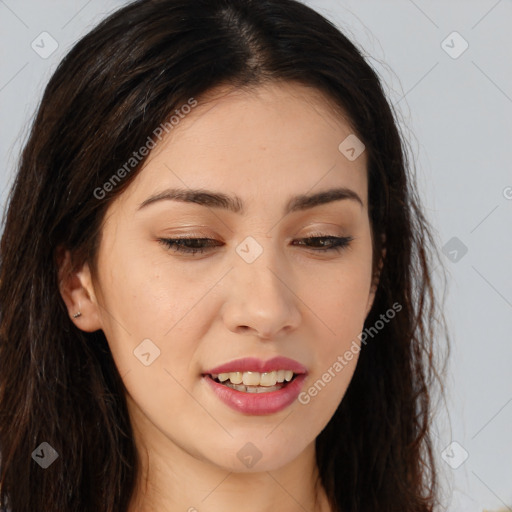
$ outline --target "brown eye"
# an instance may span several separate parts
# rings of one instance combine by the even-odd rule
[[[306,245],[310,247],[315,251],[323,252],[330,251],[336,251],[338,252],[347,247],[353,239],[353,237],[338,237],[332,236],[322,235],[320,236],[314,236],[306,238],[300,239],[301,245]],[[310,246],[314,245],[318,246],[315,248]]]
[[[223,244],[214,239],[206,238],[178,238],[176,239],[159,239],[159,242],[163,244],[168,248],[174,251],[190,254],[202,253],[206,252],[210,248]]]

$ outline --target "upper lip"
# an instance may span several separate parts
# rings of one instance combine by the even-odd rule
[[[283,356],[279,356],[265,361],[257,358],[250,357],[237,359],[208,370],[203,373],[206,374],[215,374],[237,372],[244,372],[249,371],[262,373],[277,370],[290,370],[297,374],[302,374],[307,372],[307,369],[300,363],[292,359]]]

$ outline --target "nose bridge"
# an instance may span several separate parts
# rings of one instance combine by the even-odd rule
[[[257,276],[267,282],[267,284],[272,283],[276,286],[283,286],[282,281],[278,277],[285,278],[286,266],[283,253],[280,249],[275,237],[263,232],[260,235],[248,236],[236,246],[236,251],[239,257],[236,266],[243,273],[247,272],[251,276]]]
[[[271,237],[255,237],[249,236],[236,246],[237,255],[234,262],[234,270],[232,274],[233,283],[230,288],[231,302],[230,314],[227,319],[231,329],[236,329],[242,326],[257,330],[263,337],[273,337],[283,328],[295,327],[299,320],[299,312],[297,308],[296,299],[287,282],[290,278],[289,273],[285,269],[286,265],[280,257]]]
[[[244,286],[249,285],[253,292],[249,295],[254,295],[259,292],[261,298],[265,298],[260,294],[270,294],[269,299],[273,298],[274,300],[281,297],[284,293],[282,280],[284,276],[279,279],[280,260],[273,242],[272,238],[263,236],[256,238],[248,235],[237,247],[236,251],[238,255],[237,261],[235,265],[235,269],[238,279],[242,282]]]

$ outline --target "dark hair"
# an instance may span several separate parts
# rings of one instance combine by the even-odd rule
[[[199,100],[215,87],[223,85],[247,89],[275,81],[295,82],[317,90],[346,114],[357,137],[365,143],[368,162],[368,188],[375,271],[384,242],[387,251],[374,304],[364,324],[372,327],[396,302],[403,308],[362,350],[352,381],[334,416],[315,441],[320,478],[334,511],[433,511],[437,503],[437,479],[431,439],[432,387],[438,380],[435,344],[436,324],[443,318],[432,285],[433,238],[410,177],[407,152],[377,75],[358,50],[331,22],[296,0],[138,0],[115,12],[79,41],[61,63],[48,84],[23,153],[11,193],[1,241],[0,302],[0,449],[1,457],[0,504],[18,512],[78,510],[120,512],[127,511],[140,466],[125,401],[125,389],[102,331],[85,333],[72,324],[59,291],[57,247],[71,250],[76,266],[88,261],[94,271],[103,218],[111,201],[125,190],[142,166],[144,158],[99,200],[95,194],[172,113],[192,98]],[[31,457],[34,448],[47,441],[61,457],[44,472]]]

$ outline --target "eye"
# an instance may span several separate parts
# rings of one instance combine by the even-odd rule
[[[222,242],[218,242],[217,240],[208,238],[178,238],[176,239],[159,239],[159,242],[176,252],[180,252],[189,254],[202,253],[206,252],[207,249],[218,245],[222,245]]]
[[[334,251],[339,252],[343,249],[349,246],[353,239],[353,237],[339,237],[320,234],[316,234],[313,236],[297,240],[302,243],[307,242],[304,244],[310,247],[316,243],[320,243],[320,248],[313,248],[313,250],[317,252],[321,252]]]
[[[193,255],[197,253],[203,254],[214,247],[224,245],[223,243],[211,238],[184,238],[167,239],[169,238],[157,240],[169,249],[175,252],[183,253]],[[296,240],[297,245],[305,246],[316,252],[323,252],[334,251],[339,252],[350,245],[354,237],[341,237],[319,234],[313,236]]]

